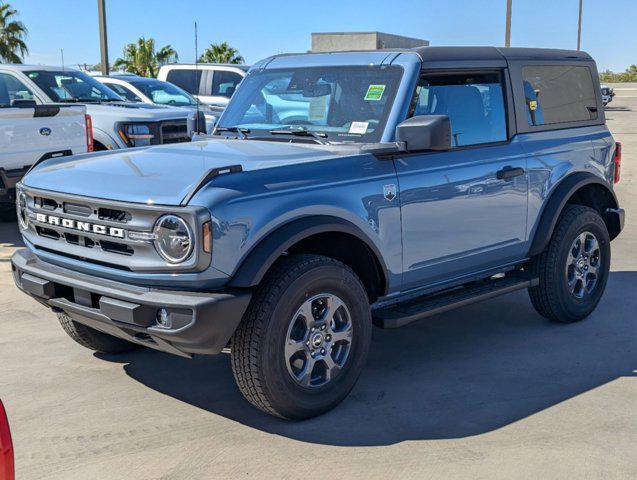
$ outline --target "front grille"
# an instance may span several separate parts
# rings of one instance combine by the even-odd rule
[[[27,199],[29,224],[27,229],[21,231],[27,243],[42,252],[53,253],[67,258],[123,270],[146,272],[173,272],[183,270],[204,269],[210,262],[210,255],[197,249],[189,259],[178,265],[168,264],[156,250],[152,235],[155,224],[160,217],[168,213],[174,213],[182,217],[190,226],[197,239],[201,236],[201,225],[209,219],[209,212],[201,207],[172,207],[104,200],[22,187]]]
[[[166,144],[188,142],[190,139],[187,120],[179,120],[162,122],[160,127],[162,144]]]

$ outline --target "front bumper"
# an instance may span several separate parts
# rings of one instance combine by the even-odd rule
[[[126,340],[170,353],[185,356],[196,354],[218,354],[225,347],[241,320],[251,298],[251,292],[247,290],[231,290],[215,293],[172,291],[136,286],[90,276],[44,262],[28,250],[17,250],[12,257],[12,267],[15,283],[21,290],[55,311],[65,313],[78,322],[100,331]],[[166,309],[172,324],[170,328],[160,327],[156,321],[159,308]]]

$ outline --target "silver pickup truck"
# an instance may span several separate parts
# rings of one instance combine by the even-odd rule
[[[0,72],[0,219],[12,219],[15,208],[15,186],[32,165],[47,159],[92,151],[93,145],[91,117],[86,114],[86,107],[82,105],[38,105],[32,100],[24,100],[20,98],[19,86],[12,77]]]

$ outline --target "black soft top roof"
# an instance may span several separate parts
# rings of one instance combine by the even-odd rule
[[[435,46],[431,47],[419,47],[412,49],[422,58],[424,63],[433,62],[460,62],[465,61],[492,62],[496,62],[504,60],[538,60],[591,61],[592,57],[587,53],[582,51],[536,48],[509,48],[491,47],[447,46]]]

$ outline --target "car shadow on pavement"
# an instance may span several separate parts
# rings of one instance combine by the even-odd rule
[[[0,222],[0,262],[9,262],[10,260],[11,253],[16,249],[24,246],[17,224],[14,220],[13,222]]]
[[[332,412],[304,422],[288,422],[267,416],[253,408],[242,398],[234,383],[227,355],[189,360],[157,352],[144,350],[121,356],[99,356],[110,361],[121,362],[127,374],[150,388],[197,407],[263,431],[311,443],[344,446],[371,446],[392,444],[408,440],[460,438],[489,432],[539,412],[623,376],[632,376],[637,364],[635,349],[637,334],[635,324],[637,272],[613,272],[603,300],[593,315],[583,322],[567,325],[553,324],[535,313],[525,292],[519,292],[424,320],[398,330],[375,330],[371,354],[366,368],[350,396]]]

